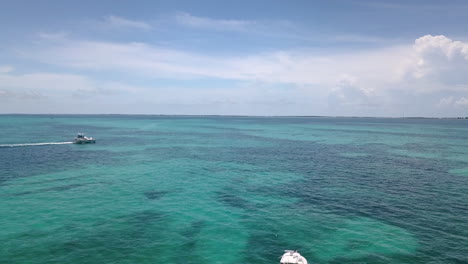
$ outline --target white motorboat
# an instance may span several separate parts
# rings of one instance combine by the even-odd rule
[[[285,250],[285,252],[282,256],[280,262],[280,264],[306,264],[308,263],[306,259],[300,254],[296,251],[292,250]]]
[[[80,135],[79,133],[75,139],[74,139],[73,143],[76,144],[80,144],[95,143],[96,141],[95,139],[90,137],[86,137],[84,134],[80,133]]]

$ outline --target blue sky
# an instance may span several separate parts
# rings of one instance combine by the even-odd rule
[[[0,113],[86,113],[276,115],[409,116],[468,116],[468,1],[372,1],[368,0],[340,1],[68,1],[17,1],[0,1]]]

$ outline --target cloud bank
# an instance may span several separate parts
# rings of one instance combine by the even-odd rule
[[[468,43],[453,40],[445,36],[425,35],[406,45],[390,46],[370,50],[322,52],[312,49],[281,50],[240,56],[214,56],[161,47],[153,44],[137,42],[115,42],[68,38],[46,39],[33,49],[21,51],[24,57],[39,63],[81,74],[43,73],[13,74],[12,69],[6,66],[0,67],[0,84],[4,93],[14,90],[35,91],[46,94],[55,91],[110,91],[114,88],[121,92],[132,92],[135,101],[144,100],[149,104],[163,104],[169,102],[174,105],[180,104],[198,107],[202,104],[233,105],[241,105],[252,110],[241,114],[259,114],[258,105],[270,105],[260,112],[264,114],[276,104],[291,105],[284,114],[378,115],[405,115],[418,114],[415,109],[422,109],[421,115],[430,115],[431,109],[440,109],[440,115],[451,115],[468,105]],[[178,22],[197,27],[211,28],[228,27],[238,31],[252,22],[204,19],[181,13]],[[223,83],[216,89],[205,87],[191,88],[187,80],[206,83],[215,82]],[[116,24],[145,28],[142,23],[114,18],[110,19]],[[106,80],[93,81],[95,75],[112,76]],[[168,80],[181,84],[167,85],[157,80]],[[223,109],[224,114],[237,114],[234,106],[232,112]]]

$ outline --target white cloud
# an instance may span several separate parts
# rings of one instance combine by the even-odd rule
[[[54,33],[48,32],[41,32],[37,35],[39,36],[41,40],[46,41],[63,41],[67,40],[68,36],[69,36],[68,33],[64,32],[52,32]]]
[[[14,71],[14,67],[6,65],[2,66],[0,64],[0,74],[4,73],[8,73]]]
[[[91,78],[85,76],[73,74],[53,73],[37,72],[39,73],[19,74],[0,74],[0,96],[4,98],[18,98],[22,99],[41,98],[47,96],[54,96],[58,95],[67,96],[87,96],[116,94],[124,92],[127,93],[133,93],[137,91],[142,91],[142,88],[118,82],[109,82],[97,81]]]
[[[141,21],[127,19],[122,17],[114,16],[108,16],[104,18],[104,23],[109,26],[117,28],[129,28],[145,30],[149,30],[153,27],[151,25],[145,22]]]
[[[41,92],[33,91],[19,91],[1,90],[0,88],[0,100],[9,99],[31,100],[44,99],[45,97]]]
[[[359,84],[368,83],[366,89],[374,89],[373,86],[379,86],[383,83],[394,82],[398,77],[398,67],[407,55],[408,47],[397,47],[368,51],[355,52],[347,54],[318,54],[313,51],[302,50],[282,51],[234,57],[226,56],[210,56],[163,48],[142,43],[120,43],[89,41],[69,40],[49,44],[42,49],[33,51],[26,55],[30,58],[36,58],[42,62],[67,67],[97,71],[119,71],[132,75],[145,75],[152,78],[166,77],[173,78],[216,78],[246,81],[260,81],[270,83],[291,83],[299,85],[323,85],[334,86],[340,77],[345,74],[359,77]]]
[[[383,89],[402,88],[418,91],[428,91],[449,89],[466,90],[468,82],[468,44],[451,40],[443,36],[425,36],[416,40],[414,46],[400,46],[363,51],[355,51],[347,53],[318,53],[312,50],[288,50],[234,57],[226,56],[210,56],[159,47],[142,43],[123,43],[71,40],[48,43],[46,47],[31,52],[26,56],[38,59],[42,62],[67,67],[97,71],[120,71],[130,75],[145,75],[151,78],[167,77],[174,78],[215,78],[274,83],[293,83],[299,85],[318,85],[334,87],[343,75],[352,76],[356,79],[354,85],[366,91]]]
[[[468,107],[468,98],[464,97],[459,98],[456,102],[455,100],[454,104],[455,106],[460,107],[464,107],[462,108]]]
[[[93,90],[94,87],[91,81],[87,78],[82,76],[71,74],[42,73],[41,73],[33,73],[29,74],[16,75],[10,74],[4,74],[0,75],[0,87],[4,89],[24,89],[35,90],[39,91],[44,90],[67,91],[68,90]]]
[[[437,107],[442,108],[464,108],[468,107],[468,97],[461,97],[457,99],[456,97],[452,96],[446,96],[448,97],[441,98],[437,104]]]
[[[436,36],[426,35],[416,40],[413,46],[412,52],[407,60],[404,73],[404,80],[416,83],[421,89],[432,90],[439,89],[466,90],[468,82],[468,43],[452,40],[444,36]]]
[[[239,105],[251,98],[256,102],[260,102],[262,93],[271,97],[264,101],[272,105],[277,102],[321,101],[335,109],[337,114],[352,113],[356,115],[377,107],[388,108],[398,105],[399,111],[406,106],[415,109],[422,105],[433,108],[439,97],[444,97],[437,103],[439,109],[465,106],[468,93],[468,54],[467,43],[452,40],[443,36],[427,36],[417,39],[413,45],[400,46],[348,52],[322,52],[315,50],[284,50],[233,57],[229,56],[214,56],[160,47],[143,43],[124,43],[68,39],[53,40],[25,54],[30,59],[49,64],[71,71],[77,69],[85,73],[110,73],[116,76],[124,76],[127,81],[137,80],[149,83],[159,78],[166,78],[175,80],[186,79],[220,79],[259,84],[247,87],[231,87],[228,92],[221,89],[186,89],[179,87],[164,89],[158,86],[142,88],[124,84],[109,85],[101,84],[85,79],[48,81],[43,75],[40,82],[30,80],[29,83],[45,83],[44,87],[60,89],[60,83],[70,83],[77,86],[73,90],[104,90],[109,91],[120,86],[131,91],[147,93],[164,101],[187,104],[191,101],[201,101],[207,104],[211,102],[224,102],[228,105],[234,102]],[[293,95],[288,96],[288,91],[284,92],[272,87],[279,87],[289,85],[295,87]],[[20,81],[40,78],[23,75]],[[445,96],[455,90],[458,98]],[[186,93],[186,97],[180,96],[181,92]],[[270,88],[260,89],[262,85]],[[0,78],[0,84],[6,82]],[[202,100],[207,97],[210,101]]]
[[[43,62],[67,67],[97,71],[120,71],[126,74],[139,76],[143,75],[154,78],[161,77],[183,78],[204,77],[235,78],[239,75],[234,71],[228,71],[224,60],[200,55],[187,53],[182,51],[167,49],[156,47],[142,43],[118,43],[87,41],[70,41],[65,43],[61,43],[53,48],[48,48],[29,55]]]
[[[453,96],[449,96],[447,97],[441,98],[437,104],[436,106],[440,108],[444,108],[453,106],[454,98]]]
[[[256,24],[256,21],[240,20],[236,20],[216,19],[204,17],[194,16],[188,13],[180,12],[175,15],[176,22],[182,25],[197,28],[215,30],[221,30],[240,31],[248,29],[248,27]]]
[[[376,43],[395,42],[395,39],[382,38],[373,36],[354,34],[328,34],[317,28],[313,29],[309,27],[305,27],[290,20],[246,20],[224,19],[219,19],[197,16],[184,12],[177,13],[166,22],[178,24],[189,28],[209,30],[220,31],[230,31],[246,33],[257,36],[261,36],[266,38],[300,40],[305,42],[322,43]]]

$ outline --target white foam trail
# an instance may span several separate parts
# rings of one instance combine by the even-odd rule
[[[74,142],[46,142],[42,143],[34,143],[16,144],[0,144],[0,148],[5,147],[19,147],[32,146],[36,146],[53,145],[71,144]]]

